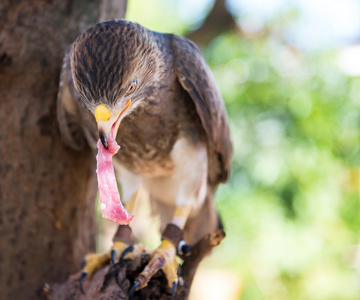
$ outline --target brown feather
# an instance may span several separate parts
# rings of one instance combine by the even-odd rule
[[[225,182],[228,176],[232,155],[232,147],[227,116],[223,101],[212,73],[201,53],[199,49],[193,42],[186,38],[172,35],[172,48],[176,65],[178,78],[181,85],[190,95],[196,107],[197,112],[208,137],[215,156],[219,164],[219,169],[211,161],[211,157],[209,157],[210,169],[209,179],[215,180],[214,185],[220,182]]]
[[[71,54],[71,72],[74,80],[68,83],[68,90],[74,94],[67,99],[75,103],[69,113],[77,115],[84,134],[92,148],[96,151],[96,142],[98,135],[95,119],[89,111],[102,102],[110,108],[115,107],[118,102],[125,99],[124,94],[135,75],[139,82],[136,91],[131,95],[132,107],[122,121],[116,139],[122,148],[114,157],[115,163],[146,180],[153,179],[164,182],[177,172],[176,167],[171,155],[175,144],[181,139],[186,140],[194,149],[207,147],[208,164],[207,193],[205,201],[189,218],[184,234],[192,241],[201,235],[210,232],[217,224],[216,212],[213,201],[213,196],[216,185],[227,180],[232,154],[229,127],[225,107],[211,71],[197,46],[189,40],[175,35],[153,32],[137,24],[122,20],[114,20],[97,24],[86,30],[73,44]],[[171,218],[171,211],[175,210],[176,199],[168,199],[167,204],[161,199],[157,199],[154,191],[150,196],[152,204],[157,203],[162,220]],[[200,175],[199,168],[189,166],[189,172]],[[70,64],[67,62],[65,72],[70,74]],[[60,120],[62,127],[69,125],[68,121]],[[70,128],[62,128],[63,132],[68,132]],[[77,141],[68,138],[69,143]],[[60,109],[67,107],[64,102]],[[60,110],[60,118],[64,117]]]

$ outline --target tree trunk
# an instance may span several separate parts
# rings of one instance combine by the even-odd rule
[[[94,200],[96,193],[96,181],[94,169],[94,156],[89,149],[79,152],[70,151],[61,142],[56,119],[56,96],[58,88],[59,76],[64,50],[85,28],[99,20],[100,0],[34,0],[24,1],[0,0],[0,158],[0,236],[0,299],[40,299],[45,282],[65,280],[68,275],[77,269],[85,253],[95,250],[95,231]],[[124,8],[125,2],[119,0]]]

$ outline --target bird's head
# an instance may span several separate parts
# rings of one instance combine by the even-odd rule
[[[138,24],[123,20],[114,20],[95,24],[79,36],[73,44],[71,52],[71,67],[74,84],[81,97],[82,104],[86,106],[94,115],[98,125],[99,136],[104,147],[108,148],[107,138],[110,135],[115,139],[121,120],[147,96],[152,94],[153,90],[157,88],[160,62],[160,52],[154,39],[153,33]]]

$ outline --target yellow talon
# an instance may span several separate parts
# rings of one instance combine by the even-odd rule
[[[129,246],[128,244],[122,241],[115,241],[113,245],[113,248],[112,249],[117,251],[122,252]]]
[[[175,254],[176,250],[174,245],[170,240],[165,238],[162,242],[158,249],[158,252],[161,253],[164,251],[166,251],[170,250],[170,253],[167,253],[170,254],[171,252],[171,254]],[[174,251],[171,251],[172,250]]]
[[[83,270],[83,272],[87,273],[89,277],[98,269],[103,265],[109,261],[110,259],[109,253],[101,254],[92,253],[85,256],[85,258],[86,264]]]
[[[163,239],[160,246],[156,249],[153,255],[151,260],[140,275],[138,276],[137,280],[139,283],[137,290],[142,288],[146,286],[151,278],[159,269],[163,270],[168,280],[169,287],[173,287],[173,283],[177,281],[177,276],[176,272],[177,268],[176,255],[176,248],[172,242],[167,239]]]
[[[122,241],[118,240],[119,241],[114,241],[113,246],[111,252],[111,259],[113,263],[116,263],[118,261],[121,254],[129,245],[126,243]]]
[[[177,283],[177,277],[176,273],[177,267],[177,263],[175,259],[176,255],[176,248],[173,243],[169,240],[168,239],[164,239],[159,247],[156,252],[158,252],[156,254],[164,257],[167,263],[166,263],[162,269],[164,272],[168,280],[168,283],[169,287],[172,287],[172,284],[175,280]]]

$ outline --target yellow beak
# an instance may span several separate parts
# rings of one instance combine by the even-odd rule
[[[112,138],[116,138],[117,133],[120,123],[126,112],[130,108],[131,104],[131,100],[129,99],[126,104],[122,107],[120,111],[116,112],[112,112],[105,104],[101,104],[96,107],[94,111],[94,115],[98,125],[99,136],[102,143],[105,148],[108,149],[108,144],[107,139],[110,133]]]
[[[100,104],[95,108],[94,115],[98,123],[101,119],[101,121],[106,122],[111,118],[111,112],[109,108],[104,104]]]

